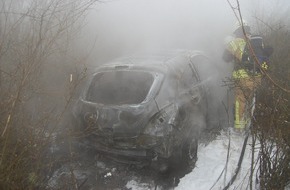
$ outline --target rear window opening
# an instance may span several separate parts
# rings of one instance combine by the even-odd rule
[[[144,101],[153,83],[154,79],[153,75],[149,72],[135,71],[113,71],[109,72],[104,72],[96,74],[93,79],[89,87],[87,95],[86,100],[91,102],[105,104],[113,105],[132,104],[138,104]]]

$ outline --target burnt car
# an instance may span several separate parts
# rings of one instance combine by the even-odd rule
[[[172,164],[181,164],[187,167],[193,166],[197,159],[198,140],[203,129],[215,121],[211,120],[211,115],[215,114],[214,109],[210,108],[214,103],[212,100],[213,92],[209,89],[216,84],[209,82],[216,80],[212,77],[216,74],[210,61],[202,52],[194,51],[168,51],[163,53],[147,56],[127,57],[99,66],[91,76],[82,94],[76,103],[73,109],[74,121],[86,142],[97,150],[104,153],[118,157],[127,158],[135,161],[144,160],[155,163],[164,169]]]

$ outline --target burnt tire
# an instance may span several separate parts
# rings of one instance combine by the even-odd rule
[[[183,168],[184,167],[188,169],[193,169],[195,166],[197,159],[198,141],[196,138],[190,138],[192,139],[187,139],[184,143],[181,154]]]
[[[177,170],[187,171],[191,171],[195,166],[197,159],[198,142],[197,138],[191,137],[193,138],[188,138],[180,147],[176,147],[176,149],[171,158],[171,160],[170,164],[172,168],[172,169]]]

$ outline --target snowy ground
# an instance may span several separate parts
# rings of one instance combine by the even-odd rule
[[[229,135],[227,131],[221,134],[211,141],[206,140],[199,145],[198,160],[194,169],[188,173],[179,173],[174,171],[168,175],[161,176],[149,168],[139,168],[131,165],[118,163],[100,155],[89,149],[83,148],[77,153],[78,157],[70,161],[62,163],[54,171],[48,183],[47,189],[59,189],[71,187],[73,188],[77,185],[79,189],[92,189],[133,190],[152,190],[150,189],[165,190],[171,189],[180,190],[216,190],[223,189],[228,183],[235,172],[242,149],[245,136],[237,133]],[[243,160],[241,169],[235,181],[228,189],[248,189],[252,154],[251,149],[251,138],[249,138]],[[254,181],[253,183],[253,189],[257,189]]]
[[[199,147],[198,156],[198,160],[196,166],[192,172],[188,174],[181,178],[179,183],[177,187],[172,188],[178,190],[208,190],[212,189],[214,190],[223,189],[227,184],[232,176],[234,175],[240,155],[244,141],[244,136],[240,134],[232,134],[229,139],[229,135],[222,134],[215,140],[206,145],[202,143]],[[242,167],[233,185],[231,185],[229,189],[248,189],[250,171],[251,163],[251,139],[249,138],[247,145],[246,150],[242,164]],[[127,183],[126,188],[136,190],[155,189],[148,184],[139,183],[134,180],[132,180]],[[228,147],[230,147],[229,151],[229,158],[227,163]],[[255,184],[253,181],[253,187]],[[229,141],[230,139],[230,146],[229,145]]]

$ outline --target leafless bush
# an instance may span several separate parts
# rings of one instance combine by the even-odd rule
[[[255,24],[253,28],[256,29],[255,33],[263,36],[265,44],[270,44],[274,49],[274,53],[271,57],[268,70],[264,70],[263,73],[262,82],[256,90],[256,97],[255,110],[251,129],[253,141],[253,156],[255,149],[255,143],[258,143],[259,149],[259,154],[258,158],[259,168],[256,180],[258,181],[260,189],[284,189],[290,182],[290,126],[290,115],[289,111],[290,99],[290,65],[288,64],[290,60],[289,47],[290,41],[289,20],[286,20],[274,18],[261,18],[255,14]],[[242,19],[242,13],[239,4],[239,0],[236,0],[237,6],[234,6],[228,1],[235,15],[238,19]],[[254,166],[257,160],[252,159],[252,169],[250,178],[250,189],[252,189],[252,183],[254,170]]]
[[[1,0],[0,5],[0,120],[0,189],[28,189],[43,188],[44,182],[46,178],[44,171],[48,171],[52,163],[48,160],[47,151],[53,137],[53,133],[57,129],[66,109],[70,102],[75,88],[77,84],[77,80],[70,80],[70,74],[75,73],[75,64],[81,65],[83,60],[69,57],[70,43],[79,30],[81,19],[85,17],[85,12],[95,1],[57,0],[42,1],[34,0],[21,1],[13,0],[9,1]]]
[[[290,115],[289,111],[290,103],[290,93],[284,90],[290,89],[289,77],[290,71],[289,63],[290,59],[289,51],[290,35],[290,31],[286,28],[280,28],[269,31],[266,36],[266,41],[272,44],[275,52],[272,56],[269,73],[272,79],[277,82],[279,86],[273,84],[271,80],[265,78],[259,90],[258,89],[256,111],[253,134],[256,136],[260,143],[260,153],[259,157],[260,161],[260,183],[261,189],[283,189],[286,185],[290,183],[290,124]]]

